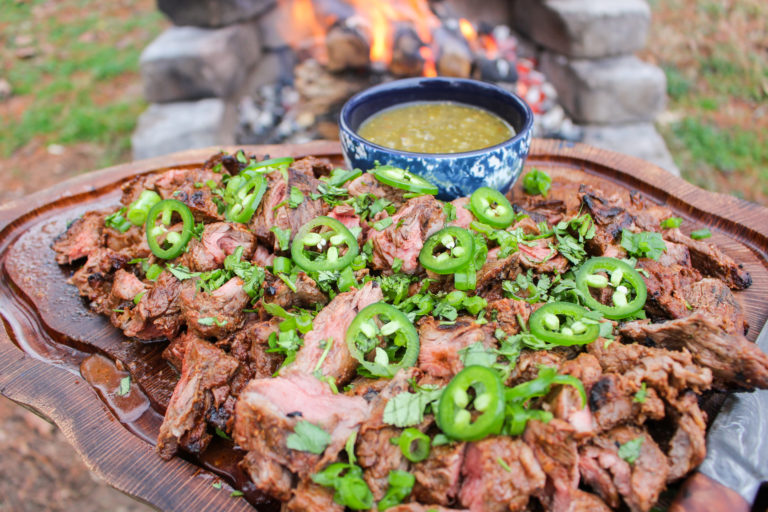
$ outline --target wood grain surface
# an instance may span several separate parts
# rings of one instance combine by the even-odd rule
[[[233,459],[223,463],[214,455],[202,460],[176,458],[165,463],[155,454],[153,443],[176,377],[175,371],[159,357],[164,344],[142,344],[129,341],[103,317],[92,313],[66,280],[71,269],[56,266],[50,244],[70,221],[85,211],[118,203],[121,184],[134,175],[200,164],[220,148],[184,152],[123,165],[87,174],[20,200],[0,206],[0,313],[4,324],[0,332],[0,393],[56,423],[92,470],[115,487],[164,511],[211,510],[242,511],[255,509],[246,499],[230,496],[234,488],[242,488],[259,509],[272,510],[276,505],[259,498],[232,466]],[[753,340],[768,317],[768,210],[729,196],[706,192],[642,160],[578,144],[535,139],[525,168],[539,167],[557,178],[595,183],[608,192],[625,193],[635,190],[677,212],[691,229],[707,227],[713,232],[712,241],[746,267],[753,276],[753,287],[737,294],[751,327],[748,335]],[[126,410],[109,391],[89,384],[80,374],[80,364],[96,353],[118,363],[118,370],[132,375],[132,395],[146,398],[147,405]],[[327,156],[341,164],[339,143],[319,141],[303,145],[243,147],[249,153],[274,156]],[[231,446],[218,440],[213,453],[232,452]],[[715,504],[718,495],[711,486],[708,501]],[[699,510],[680,501],[678,510]],[[733,497],[720,492],[723,501]]]

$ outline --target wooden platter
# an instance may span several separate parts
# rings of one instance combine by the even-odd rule
[[[257,494],[235,467],[237,456],[228,441],[217,439],[203,460],[176,458],[166,463],[155,454],[153,443],[177,375],[160,357],[164,344],[141,344],[129,341],[103,317],[91,313],[66,279],[72,270],[56,265],[50,245],[53,239],[66,229],[67,223],[86,211],[118,203],[121,183],[138,174],[199,165],[219,148],[183,152],[123,165],[84,175],[13,203],[0,205],[0,308],[0,393],[56,423],[89,466],[111,485],[164,511],[245,511],[278,509],[277,504]],[[670,208],[687,221],[689,228],[710,228],[713,242],[746,267],[753,277],[753,286],[737,294],[751,328],[747,336],[753,341],[768,318],[768,209],[732,197],[706,192],[642,160],[578,144],[535,139],[525,170],[537,167],[557,177],[579,181],[586,179],[599,182],[606,191],[632,189]],[[339,143],[319,141],[302,145],[243,147],[249,153],[274,156],[325,156],[342,165]],[[131,374],[131,391],[123,397],[115,393],[121,377]],[[231,495],[234,489],[245,491],[246,499]],[[729,510],[749,510],[746,502]],[[682,503],[677,510],[695,510]]]

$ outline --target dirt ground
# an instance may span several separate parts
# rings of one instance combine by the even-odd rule
[[[75,451],[56,427],[29,411],[5,398],[0,398],[0,497],[0,512],[43,512],[52,511],[105,512],[147,512],[154,509],[135,500],[112,488],[88,470]]]

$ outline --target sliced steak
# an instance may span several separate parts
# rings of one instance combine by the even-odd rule
[[[244,319],[243,309],[249,304],[250,298],[243,288],[243,281],[238,277],[233,277],[219,288],[210,293],[198,290],[195,279],[184,281],[180,294],[180,307],[182,315],[187,324],[189,330],[198,334],[203,337],[220,339],[238,330],[243,325]]]
[[[368,239],[373,243],[373,267],[379,270],[391,270],[395,257],[403,261],[401,271],[413,275],[419,268],[418,257],[425,240],[443,227],[445,220],[442,205],[434,197],[425,195],[410,199],[392,216],[392,224],[381,231],[369,230]]]
[[[138,258],[145,258],[150,257],[151,251],[146,240],[144,226],[131,226],[128,230],[123,233],[112,228],[104,228],[105,246],[111,250],[121,252],[131,257],[131,259]]]
[[[592,239],[586,241],[585,246],[590,254],[598,256],[618,256],[623,255],[625,251],[620,247],[621,236],[624,229],[632,230],[635,225],[633,216],[627,212],[620,201],[614,198],[603,197],[593,192],[586,192],[581,195],[583,211],[590,214],[597,227],[595,235]]]
[[[331,512],[344,512],[345,508],[335,502],[333,498],[334,494],[332,489],[318,485],[308,479],[301,481],[297,487],[292,491],[292,497],[281,507],[281,512],[312,512],[316,511]]]
[[[551,248],[555,240],[551,239],[539,239],[535,240],[536,246],[529,246],[525,244],[520,244],[518,248],[520,253],[519,261],[522,267],[526,269],[533,269],[536,273],[543,274],[560,274],[565,272],[569,265],[568,261],[560,254],[556,250]]]
[[[339,204],[332,209],[327,215],[337,220],[343,224],[346,228],[351,230],[358,229],[362,229],[361,218],[356,214],[354,206],[346,204]]]
[[[515,279],[522,271],[520,261],[521,257],[519,253],[514,253],[502,259],[493,259],[489,258],[481,268],[477,271],[476,278],[476,294],[485,298],[489,301],[497,300],[505,297],[502,289],[502,281]]]
[[[509,378],[506,383],[508,386],[512,386],[535,379],[538,375],[540,366],[558,367],[564,362],[565,358],[562,354],[552,351],[523,349],[512,371]]]
[[[746,334],[748,327],[741,306],[728,286],[722,280],[708,278],[692,284],[682,290],[685,299],[694,310],[701,310],[720,320],[720,324],[724,331],[733,334]]]
[[[175,199],[184,203],[192,212],[197,222],[209,222],[218,220],[223,221],[225,217],[214,200],[216,195],[210,186],[212,183],[215,189],[220,189],[222,178],[221,174],[201,169],[174,169],[156,176],[148,177],[145,187],[153,186],[163,199]]]
[[[325,351],[325,342],[332,339],[332,346],[325,356],[320,369],[322,375],[334,377],[338,386],[343,386],[354,376],[358,363],[349,352],[345,339],[347,329],[359,311],[365,307],[382,299],[381,289],[376,281],[370,281],[360,289],[339,294],[314,318],[312,331],[305,334],[303,347],[298,351],[295,361],[285,368],[281,373],[298,373],[312,374]]]
[[[715,380],[715,385],[720,389],[734,388],[747,389],[768,387],[768,356],[755,344],[738,334],[730,334],[722,330],[719,319],[698,310],[686,318],[671,321],[661,324],[643,324],[636,322],[629,323],[619,331],[624,340],[657,345],[674,350],[688,349],[697,364],[711,369]]]
[[[428,316],[419,321],[420,350],[418,360],[418,368],[430,376],[441,378],[451,378],[463,368],[459,351],[475,343],[480,343],[487,348],[497,346],[492,330],[487,324],[484,326],[478,325],[473,317],[459,317],[453,324],[443,325],[433,317]]]
[[[454,501],[459,491],[460,472],[463,462],[465,450],[465,443],[455,443],[432,447],[428,458],[412,466],[412,473],[415,477],[415,482],[412,492],[412,496],[421,503],[448,505]]]
[[[677,427],[669,443],[667,454],[670,466],[670,470],[667,481],[672,482],[683,477],[703,462],[706,455],[706,423],[707,415],[700,409],[697,396],[692,392],[687,392],[679,399],[674,402],[670,415]]]
[[[256,487],[281,499],[286,495],[290,498],[290,487],[284,487],[286,480],[277,467],[281,467],[303,479],[316,472],[335,458],[347,439],[359,426],[369,414],[369,407],[363,398],[331,393],[329,386],[311,375],[293,373],[286,376],[251,380],[239,396],[236,407],[233,437],[239,447],[252,453],[243,462],[244,469],[251,475]],[[323,428],[330,436],[331,440],[323,455],[289,449],[286,444],[287,437],[293,433],[296,422],[304,420]],[[267,475],[269,482],[276,482],[280,488],[271,487],[264,478],[259,477],[260,464],[276,464]]]
[[[664,489],[669,469],[666,457],[653,440],[643,429],[624,425],[607,433],[591,439],[590,443],[580,448],[579,468],[583,481],[593,489],[611,507],[618,508],[620,496],[631,510],[647,512],[658,500],[660,493]],[[619,456],[619,446],[643,437],[638,458],[631,464]]]
[[[279,368],[284,356],[279,354],[268,352],[269,348],[268,341],[270,334],[278,332],[278,327],[281,320],[277,318],[273,318],[267,321],[250,320],[242,328],[225,341],[229,346],[230,354],[248,366],[253,377],[259,378],[272,376]]]
[[[405,191],[384,184],[379,181],[370,173],[365,173],[348,183],[347,190],[351,196],[359,196],[369,194],[378,198],[383,198],[388,200],[393,203],[396,207],[400,207],[405,201],[403,198]]]
[[[743,265],[737,263],[713,244],[703,241],[694,240],[684,234],[678,229],[665,230],[663,235],[665,239],[685,246],[689,250],[692,264],[702,275],[719,279],[725,282],[731,289],[747,289],[752,283],[752,279],[749,273],[743,269]]]
[[[230,391],[230,381],[238,368],[239,364],[237,360],[229,356],[222,350],[207,342],[193,338],[186,346],[181,376],[175,388],[167,409],[158,438],[157,451],[166,460],[173,456],[180,445],[190,453],[198,454],[205,450],[211,438],[206,428],[206,415],[210,410],[221,407]]]
[[[289,167],[288,172],[288,180],[280,178],[271,179],[269,186],[254,216],[249,223],[249,228],[259,239],[271,247],[275,252],[279,251],[279,244],[271,229],[275,227],[285,230],[289,230],[292,238],[303,225],[317,217],[325,215],[329,209],[328,205],[321,199],[311,199],[311,195],[317,193],[320,181]],[[291,190],[294,186],[305,196],[301,203],[295,208],[291,208],[288,202]]]
[[[130,311],[130,315],[126,322],[120,326],[123,330],[125,335],[143,340],[151,340],[164,337],[173,338],[178,332],[183,322],[179,301],[179,296],[181,289],[181,282],[168,271],[163,271],[158,277],[154,284],[145,295],[141,297],[138,305]]]
[[[520,511],[525,510],[531,496],[542,490],[546,482],[546,476],[530,447],[523,440],[507,437],[490,437],[478,442],[470,443],[467,448],[462,469],[463,481],[459,496],[461,504],[473,512],[487,512]]]
[[[266,302],[277,304],[285,309],[289,309],[292,307],[313,308],[317,305],[323,305],[327,304],[329,300],[327,295],[319,289],[316,282],[303,271],[299,271],[295,280],[296,293],[279,277],[267,272],[265,281],[262,286],[264,293],[264,298]]]
[[[399,372],[390,380],[383,379],[368,386],[364,386],[366,390],[362,396],[370,400],[370,415],[361,425],[356,444],[356,454],[358,458],[358,463],[363,469],[363,475],[376,500],[380,500],[386,492],[388,485],[388,475],[391,470],[407,470],[408,462],[404,457],[398,445],[391,443],[392,439],[402,434],[402,430],[384,423],[383,415],[387,402],[395,396],[410,389],[409,381],[416,373],[415,369],[411,368]]]
[[[514,335],[519,333],[521,329],[520,320],[526,325],[533,308],[528,302],[520,300],[508,299],[498,299],[488,303],[487,310],[491,312],[496,312],[496,320],[499,328],[509,335]]]
[[[674,264],[670,266],[664,265],[657,261],[649,259],[640,259],[637,266],[646,271],[647,275],[642,276],[647,288],[647,299],[644,309],[652,319],[672,319],[685,317],[691,313],[691,306],[686,301],[684,290],[701,279],[701,275],[695,269]]]
[[[89,255],[105,245],[104,222],[107,215],[112,212],[102,210],[88,212],[73,222],[64,233],[57,237],[51,247],[56,253],[56,261],[60,264],[70,264]]]
[[[218,222],[206,225],[200,240],[192,238],[189,243],[186,253],[180,259],[181,263],[194,272],[210,271],[221,267],[226,257],[231,254],[239,247],[243,247],[242,259],[247,262],[252,256],[255,245],[255,237],[242,224]]]
[[[533,452],[542,469],[547,476],[546,486],[537,495],[542,503],[548,510],[557,511],[569,511],[579,484],[578,455],[577,444],[573,436],[573,431],[570,425],[556,418],[547,423],[534,420],[528,422],[523,438]]]
[[[291,169],[308,177],[314,178],[318,178],[325,176],[329,176],[335,167],[331,162],[331,161],[325,158],[319,158],[311,156],[307,156],[293,162],[290,166]]]
[[[108,315],[112,312],[111,292],[114,273],[118,270],[126,267],[130,257],[124,253],[112,251],[103,247],[90,252],[84,265],[74,273],[69,282],[77,287],[80,294],[89,300],[89,307],[94,311]]]
[[[148,286],[140,280],[133,274],[122,269],[118,269],[115,273],[113,279],[113,283],[111,292],[117,302],[126,301],[133,301],[137,295],[147,291]]]
[[[709,389],[712,383],[712,371],[708,368],[702,368],[694,364],[692,356],[687,350],[673,351],[655,347],[647,347],[636,343],[626,344],[614,342],[606,346],[600,339],[588,346],[588,351],[597,358],[605,373],[619,374],[632,381],[638,387],[643,382],[652,387],[665,399],[673,400],[683,392],[689,389],[699,393]]]
[[[571,496],[571,501],[567,510],[569,512],[610,512],[611,508],[601,499],[596,495],[577,489]]]
[[[645,399],[641,401],[635,401],[636,393],[640,390],[640,386],[631,379],[618,374],[605,374],[592,386],[588,394],[589,405],[598,431],[605,431],[624,423],[642,424],[648,419],[660,419],[664,417],[665,413],[664,403],[653,388],[647,389]]]
[[[470,224],[474,221],[474,217],[469,208],[470,197],[461,197],[451,201],[456,211],[456,218],[448,225],[460,227],[466,229],[470,229]]]

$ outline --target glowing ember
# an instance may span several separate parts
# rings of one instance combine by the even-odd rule
[[[419,51],[420,55],[424,60],[423,76],[428,77],[434,77],[438,76],[435,64],[433,53],[430,47],[426,46],[422,46]]]

